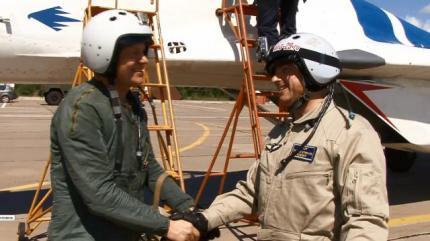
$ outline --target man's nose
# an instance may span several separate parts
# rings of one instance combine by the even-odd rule
[[[143,64],[147,64],[148,63],[148,59],[146,55],[142,55],[142,56],[139,60],[140,63]]]
[[[274,75],[273,75],[271,79],[271,82],[274,83],[279,82],[281,80],[278,76]]]

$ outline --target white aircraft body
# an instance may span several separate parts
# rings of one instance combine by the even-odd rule
[[[311,32],[326,38],[337,50],[343,65],[341,83],[365,108],[382,129],[387,135],[382,135],[386,146],[407,151],[430,152],[430,104],[430,33],[416,27],[386,11],[363,0],[309,0],[304,3],[300,0],[297,21],[298,32]],[[41,0],[35,1],[13,0],[0,1],[0,82],[27,83],[71,83],[80,55],[80,42],[83,25],[82,21],[88,0]],[[201,86],[223,88],[239,88],[243,74],[241,68],[239,44],[229,26],[222,17],[216,16],[215,11],[221,7],[221,0],[160,0],[160,14],[162,34],[171,83],[178,86]],[[119,0],[119,8],[147,10],[151,7],[149,1]],[[250,38],[256,38],[256,17],[249,17]],[[93,1],[93,5],[113,7],[115,1],[100,1]],[[273,88],[269,82],[264,85],[258,85],[257,89]],[[264,66],[256,62],[255,71],[262,71]]]

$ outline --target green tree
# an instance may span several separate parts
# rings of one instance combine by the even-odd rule
[[[224,92],[219,89],[215,88],[211,88],[191,87],[179,87],[177,88],[183,99],[192,100],[228,100],[229,98]]]
[[[40,85],[32,84],[19,84],[15,85],[15,92],[16,92],[18,96],[40,96]]]

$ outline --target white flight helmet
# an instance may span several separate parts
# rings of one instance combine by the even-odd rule
[[[273,75],[277,66],[285,63],[293,63],[298,66],[305,80],[306,88],[310,91],[317,91],[322,89],[334,81],[341,71],[341,64],[334,48],[324,39],[313,34],[305,33],[297,33],[299,34],[294,34],[287,38],[281,40],[270,49],[268,56],[266,59],[266,71],[271,75]]]
[[[84,64],[97,73],[106,74],[108,70],[113,69],[118,53],[116,53],[119,40],[128,37],[134,37],[141,42],[145,42],[148,46],[153,44],[151,27],[141,21],[132,13],[122,10],[108,10],[98,14],[92,18],[86,25],[83,32],[81,47],[81,54]]]

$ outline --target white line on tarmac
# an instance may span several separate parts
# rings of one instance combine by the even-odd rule
[[[5,108],[7,104],[8,103],[3,103],[1,107],[1,108]]]
[[[44,98],[42,97],[36,97],[38,96],[33,97],[25,96],[21,96],[17,99],[20,100],[44,100]]]
[[[193,108],[202,109],[212,110],[221,111],[226,111],[226,110],[221,108],[209,107],[198,105],[194,105],[178,103],[175,103],[175,105],[183,107]]]
[[[52,118],[53,115],[42,115],[26,114],[19,114],[15,115],[7,114],[3,114],[5,115],[0,115],[0,117],[7,118]]]

